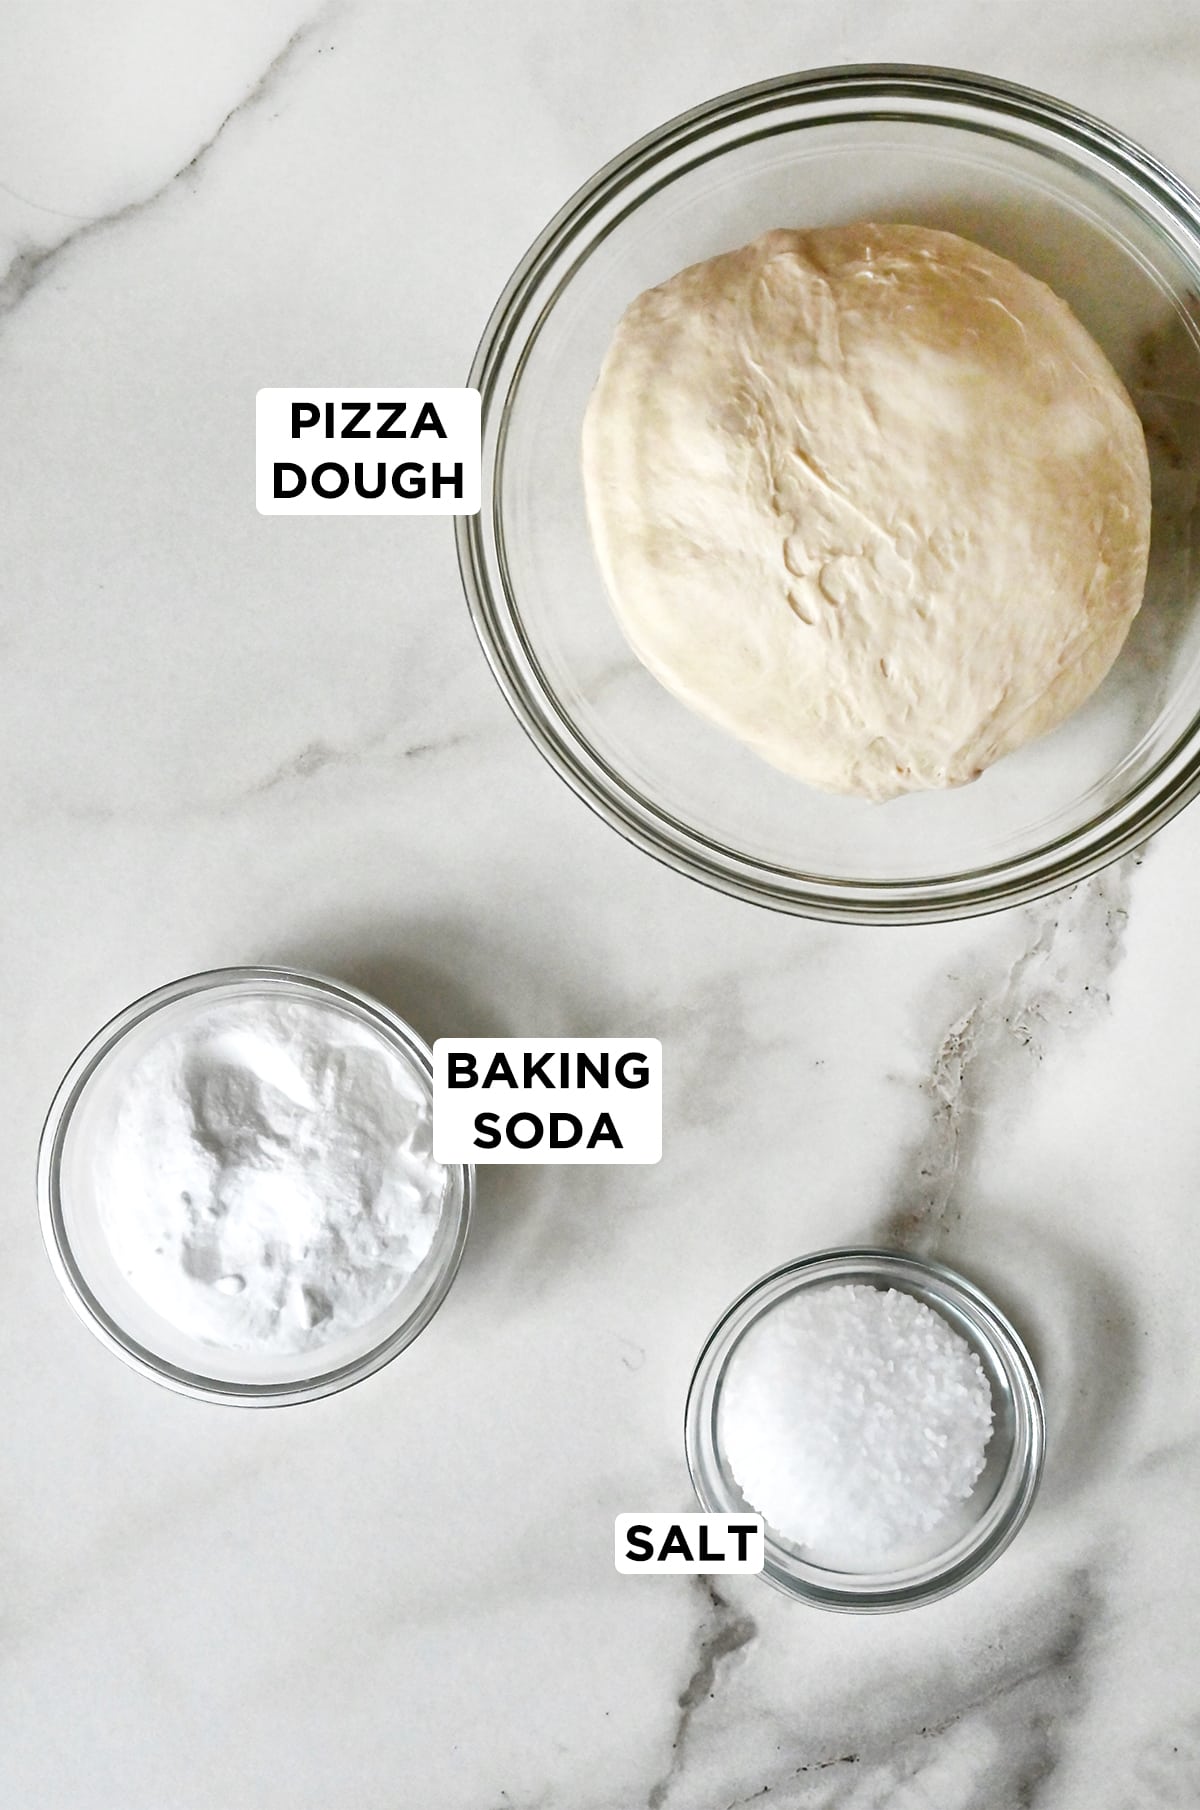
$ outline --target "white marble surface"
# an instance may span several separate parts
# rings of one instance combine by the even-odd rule
[[[1188,0],[802,5],[343,4],[49,0],[6,7],[0,27],[0,388],[4,558],[0,633],[3,1348],[8,1383],[0,1490],[0,1804],[26,1810],[729,1810],[1159,1810],[1200,1801],[1199,1420],[1192,1240],[1200,1145],[1199,809],[1134,859],[1064,898],[963,927],[880,933],[779,919],[706,892],[641,857],[589,814],[547,770],[509,717],[472,639],[446,523],[259,519],[252,506],[253,391],[266,383],[460,382],[493,296],[545,216],[628,139],[710,93],[791,67],[887,57],[980,68],[1058,91],[1137,136],[1196,186],[1200,42]],[[365,983],[434,1033],[655,1030],[668,1051],[666,1155],[660,1169],[491,1172],[462,1276],[435,1326],[396,1365],[339,1399],[269,1415],[180,1401],[122,1367],[70,1315],[41,1252],[31,1180],[38,1126],[61,1069],[99,1022],[144,988],[207,964],[293,960]],[[627,1580],[612,1571],[612,1514],[689,1502],[678,1425],[689,1368],[709,1323],[744,1282],[804,1248],[884,1233],[897,1219],[1009,1304],[1036,1347],[1051,1405],[1051,1463],[1035,1517],[1002,1563],[959,1597],[904,1617],[844,1618],[803,1611],[759,1584]]]

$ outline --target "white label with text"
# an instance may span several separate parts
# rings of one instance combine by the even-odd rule
[[[436,1160],[445,1163],[653,1164],[661,1160],[662,1094],[661,1044],[657,1039],[604,1038],[443,1038],[434,1043],[433,1147]]]
[[[261,388],[256,395],[256,500],[260,515],[467,515],[479,511],[481,491],[481,402],[474,389],[328,389]]]
[[[763,1517],[754,1514],[730,1515],[694,1512],[674,1515],[667,1513],[620,1514],[615,1520],[615,1562],[618,1573],[654,1575],[760,1573],[765,1563],[765,1533]]]

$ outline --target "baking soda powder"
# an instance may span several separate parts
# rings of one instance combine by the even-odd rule
[[[146,1304],[188,1337],[228,1349],[288,1354],[327,1344],[375,1319],[405,1287],[431,1252],[445,1192],[446,1171],[433,1160],[429,1095],[421,1080],[384,1037],[332,1005],[261,997],[215,1003],[164,1029],[142,1052],[128,1074],[96,1181],[101,1221],[117,1265]]]

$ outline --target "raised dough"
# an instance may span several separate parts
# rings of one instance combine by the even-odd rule
[[[1143,432],[1130,400],[1102,352],[1061,299],[1011,262],[955,235],[909,225],[864,225],[769,233],[744,248],[689,268],[636,300],[621,320],[585,416],[584,475],[591,534],[619,621],[640,659],[671,692],[782,768],[819,787],[877,797],[971,781],[999,757],[1059,723],[1095,689],[1118,653],[1142,598],[1149,544],[1150,480]]]

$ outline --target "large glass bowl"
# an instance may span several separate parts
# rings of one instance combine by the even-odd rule
[[[490,320],[470,377],[483,399],[484,509],[457,522],[461,570],[480,640],[509,703],[542,753],[587,803],[641,848],[694,877],[753,902],[820,917],[873,922],[945,919],[1030,899],[1086,875],[1139,843],[1189,800],[1200,784],[1200,615],[1195,550],[1200,463],[1200,204],[1176,178],[1118,132],[1053,99],[977,75],[902,66],[860,66],[791,76],[726,95],[674,120],[611,162],[564,207],[522,261]],[[1153,547],[1146,603],[1108,680],[1072,719],[959,790],[906,796],[882,805],[822,794],[777,771],[671,697],[641,666],[621,636],[591,551],[580,476],[580,430],[586,403],[616,321],[635,295],[680,269],[778,226],[810,226],[866,218],[950,228],[1015,260],[1066,298],[1120,373],[1144,419],[1153,469]]]

